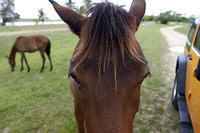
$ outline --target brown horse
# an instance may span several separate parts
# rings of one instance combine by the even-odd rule
[[[21,53],[21,69],[19,70],[23,71],[24,67],[23,66],[23,61],[24,59],[27,66],[28,72],[30,71],[30,68],[25,55],[25,52],[34,52],[38,50],[40,53],[42,57],[43,61],[42,67],[40,71],[41,73],[44,69],[45,61],[46,60],[45,58],[44,51],[48,57],[48,58],[50,62],[50,71],[54,70],[53,69],[53,67],[50,54],[51,45],[50,41],[47,37],[40,35],[36,35],[34,36],[21,36],[17,38],[11,50],[10,55],[8,58],[9,59],[9,63],[11,67],[11,71],[13,72],[15,67],[16,62],[15,61],[16,53],[19,52]]]
[[[53,0],[50,0],[59,16],[68,24],[73,33],[75,33],[80,39],[76,47],[71,60],[69,69],[70,85],[74,98],[75,114],[78,124],[79,133],[132,133],[133,123],[134,118],[139,106],[140,96],[140,88],[144,79],[149,73],[149,69],[141,48],[135,37],[135,34],[145,13],[145,0],[137,0],[133,1],[129,13],[121,7],[108,2],[96,4],[88,11],[87,16],[83,16],[68,8],[61,6]]]

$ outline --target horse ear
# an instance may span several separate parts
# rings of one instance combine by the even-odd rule
[[[53,0],[49,0],[53,6],[55,10],[64,22],[68,24],[72,32],[79,36],[80,36],[80,34],[82,27],[86,20],[86,17],[83,16],[77,13],[71,9],[69,8],[64,7],[60,5],[56,2]]]
[[[136,32],[140,24],[145,13],[146,8],[146,4],[145,0],[133,0],[132,4],[130,8],[129,13],[132,17],[135,17],[136,21],[136,28],[135,30]]]

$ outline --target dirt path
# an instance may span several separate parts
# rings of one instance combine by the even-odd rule
[[[163,59],[165,63],[163,65],[164,69],[166,66],[166,71],[167,69],[165,76],[166,74],[166,78],[168,82],[168,83],[173,84],[173,79],[175,75],[174,70],[175,72],[175,68],[177,57],[179,54],[184,52],[184,47],[186,43],[187,37],[187,36],[182,34],[175,31],[173,30],[182,26],[172,26],[174,27],[161,28],[160,30],[161,32],[165,37],[168,43],[169,52],[168,52],[162,57],[165,59]]]
[[[186,43],[187,37],[184,35],[173,30],[182,26],[179,25],[177,26],[169,27],[165,28],[161,28],[160,30],[163,35],[165,36],[168,43],[169,47],[177,47],[179,46],[184,47],[185,43]]]
[[[186,45],[187,36],[184,35],[173,30],[182,26],[179,25],[179,26],[175,26],[171,27],[163,28],[160,29],[161,33],[165,36],[168,43],[169,49],[171,52],[175,53],[179,53],[183,52],[184,48],[185,43]]]
[[[0,37],[7,37],[17,35],[27,34],[31,33],[32,34],[37,33],[50,32],[63,31],[67,31],[66,28],[57,28],[53,29],[49,29],[35,30],[24,30],[20,31],[6,32],[0,32]]]
[[[171,129],[171,131],[169,132],[178,133],[180,132],[179,119],[179,113],[170,108],[172,108],[171,104],[171,100],[172,90],[175,74],[175,69],[177,57],[180,54],[184,52],[184,47],[186,43],[187,38],[188,37],[184,35],[173,30],[180,27],[181,26],[174,26],[172,27],[162,28],[160,29],[161,33],[165,36],[166,40],[168,43],[168,52],[165,53],[161,59],[163,62],[162,67],[163,65],[161,74],[164,75],[165,79],[165,87],[164,85],[162,89],[164,89],[168,91],[170,93],[166,93],[163,98],[167,100],[162,104],[165,105],[164,110],[166,110],[166,112],[163,116],[163,120],[169,119],[170,117],[168,116],[174,116],[173,120],[171,120],[170,124],[173,125],[178,125],[178,128]]]

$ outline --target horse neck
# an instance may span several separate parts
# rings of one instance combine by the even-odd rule
[[[15,47],[13,46],[10,53],[9,59],[11,60],[15,60],[16,53],[17,51]]]

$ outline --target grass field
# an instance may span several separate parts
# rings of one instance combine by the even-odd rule
[[[183,34],[188,35],[188,34],[190,27],[191,24],[187,23],[181,25],[183,26],[174,30],[178,32],[179,32]]]
[[[4,133],[8,131],[12,133],[47,133],[51,132],[58,133],[77,133],[77,127],[75,118],[73,112],[73,98],[69,88],[67,73],[70,58],[78,38],[66,29],[66,32],[52,32],[42,33],[51,39],[52,43],[52,49],[51,53],[54,66],[53,72],[49,72],[49,63],[47,59],[45,70],[42,74],[39,73],[42,61],[38,52],[33,54],[27,54],[27,58],[31,67],[31,73],[23,72],[19,72],[20,66],[20,56],[18,53],[16,60],[17,63],[16,72],[12,73],[10,72],[10,68],[7,60],[4,56],[9,54],[10,49],[14,41],[17,36],[0,37],[0,133]],[[165,78],[161,73],[166,70],[162,67],[163,63],[162,57],[167,50],[166,48],[167,44],[159,29],[163,25],[156,24],[142,25],[141,27],[136,35],[144,51],[144,53],[148,60],[152,76],[147,79],[141,89],[141,100],[140,109],[136,117],[134,127],[135,133],[179,133],[179,126],[178,113],[173,110],[170,104],[171,89],[172,85],[166,85]],[[3,31],[8,31],[40,29],[41,28],[48,30],[49,26],[33,26],[31,27],[3,28]],[[61,25],[56,25],[49,28],[57,28],[61,27],[65,28],[67,26]]]

